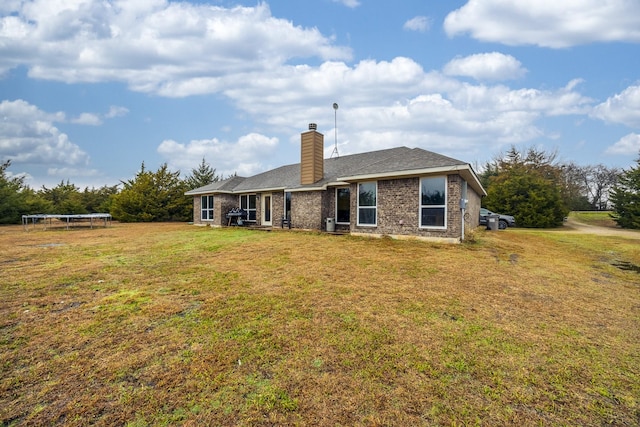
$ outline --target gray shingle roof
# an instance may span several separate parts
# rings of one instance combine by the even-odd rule
[[[299,187],[300,175],[300,164],[293,164],[279,167],[248,178],[238,185],[235,189],[236,192],[259,190],[260,189],[283,189],[298,185]]]
[[[193,195],[209,193],[222,192],[233,192],[235,188],[238,185],[243,182],[246,178],[238,176],[234,176],[228,179],[217,181],[202,187],[197,188],[186,192],[185,195]]]
[[[388,150],[384,150],[384,153],[380,152],[373,152],[375,158],[357,168],[352,168],[341,176],[360,176],[382,174],[439,168],[454,166],[466,165],[467,163],[432,152],[418,148],[399,147],[399,148]],[[381,153],[378,155],[374,154]]]
[[[303,190],[307,188],[319,188],[331,183],[336,183],[345,178],[369,177],[377,175],[391,176],[396,173],[400,176],[416,171],[427,173],[429,169],[455,168],[469,166],[465,162],[418,148],[398,147],[394,148],[350,155],[324,160],[324,176],[322,180],[310,185],[300,185],[300,164],[285,165],[247,178],[236,177],[196,189],[185,194],[190,195],[220,192],[232,192],[237,193],[279,189],[294,190]]]

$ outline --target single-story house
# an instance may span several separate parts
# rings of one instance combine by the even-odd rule
[[[230,224],[228,212],[241,209],[245,217],[243,223],[263,227],[280,228],[284,226],[299,229],[332,231],[363,235],[422,238],[456,242],[463,240],[465,231],[478,227],[481,199],[486,193],[470,164],[419,148],[401,147],[324,159],[324,136],[316,130],[315,124],[309,124],[309,130],[301,134],[301,162],[284,166],[249,177],[236,176],[185,192],[194,199],[194,224],[222,227]]]

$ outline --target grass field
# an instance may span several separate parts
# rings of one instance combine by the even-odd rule
[[[478,231],[474,240],[460,245],[359,238],[300,232],[264,232],[233,228],[215,229],[176,224],[115,224],[111,227],[23,231],[22,227],[0,227],[0,424],[4,426],[41,425],[155,426],[159,425],[440,426],[565,426],[640,426],[640,273],[619,266],[640,266],[640,238],[591,236],[573,232],[512,229],[502,232]]]
[[[583,223],[605,227],[617,228],[617,224],[611,217],[610,212],[606,211],[580,211],[578,212],[571,212],[570,216],[578,221]]]

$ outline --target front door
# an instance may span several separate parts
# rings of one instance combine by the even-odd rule
[[[272,194],[262,194],[262,216],[261,220],[262,225],[271,226],[272,224]]]

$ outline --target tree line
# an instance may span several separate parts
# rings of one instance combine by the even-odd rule
[[[493,211],[513,215],[520,226],[538,228],[554,227],[561,225],[568,212],[574,210],[611,210],[612,218],[623,228],[640,228],[640,152],[635,167],[625,170],[598,165],[582,166],[572,163],[562,163],[557,160],[557,154],[531,148],[520,151],[513,147],[480,167],[479,178],[488,194],[483,200],[483,206]],[[47,213],[66,214],[79,214],[108,212],[117,220],[125,222],[180,221],[192,221],[193,198],[185,196],[185,192],[223,179],[204,159],[186,178],[180,178],[180,171],[170,171],[166,163],[154,171],[147,170],[144,163],[134,177],[117,185],[82,189],[67,181],[52,188],[30,189],[22,176],[11,176],[7,171],[12,163],[8,160],[0,164],[0,224],[20,223],[22,215]]]
[[[201,164],[183,179],[178,171],[170,171],[166,163],[154,171],[147,170],[143,161],[140,169],[133,178],[116,185],[81,189],[68,181],[63,181],[53,188],[42,186],[40,190],[35,190],[26,185],[24,176],[10,176],[8,170],[11,164],[10,160],[0,163],[0,224],[13,224],[21,222],[22,215],[33,214],[69,214],[110,213],[114,219],[124,222],[177,221],[192,221],[193,203],[192,198],[184,195],[186,191],[203,186],[223,178],[203,159]]]
[[[483,206],[492,211],[513,215],[519,226],[535,228],[546,228],[560,226],[570,211],[589,210],[609,210],[613,219],[623,228],[640,228],[640,153],[635,167],[625,170],[598,165],[581,166],[574,163],[563,163],[558,161],[556,152],[547,152],[533,148],[520,151],[511,146],[511,149],[483,165],[479,178],[488,194],[483,200]]]

